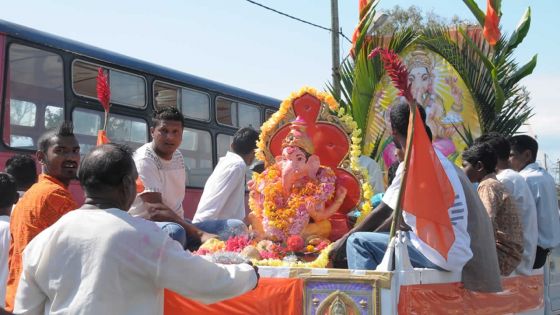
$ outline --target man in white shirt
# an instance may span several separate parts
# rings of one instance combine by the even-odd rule
[[[474,141],[475,144],[485,142],[489,144],[497,154],[496,177],[505,187],[519,212],[523,229],[523,256],[521,262],[515,270],[516,274],[529,275],[532,273],[537,248],[538,232],[536,206],[531,191],[524,178],[517,172],[511,169],[509,158],[511,149],[508,140],[500,134],[496,132],[491,132],[481,136]]]
[[[472,258],[472,252],[470,246],[470,239],[467,229],[467,212],[465,195],[460,181],[453,165],[438,151],[438,157],[455,191],[455,201],[453,206],[448,209],[453,226],[455,241],[449,251],[447,260],[435,250],[421,240],[415,233],[415,217],[404,210],[403,214],[404,224],[401,230],[407,229],[408,224],[409,235],[412,245],[408,247],[408,251],[412,266],[422,268],[432,268],[451,271],[462,271],[463,266]],[[356,231],[349,236],[346,245],[346,251],[348,259],[348,268],[353,269],[375,269],[384,256],[389,240],[387,233],[357,232],[362,230],[354,228]],[[409,113],[408,103],[402,102],[392,107],[390,114],[394,140],[402,144],[406,143]],[[398,192],[402,178],[403,165],[401,164],[393,182],[384,195],[381,206],[394,210],[398,197]],[[420,112],[423,120],[425,120],[425,111],[420,107]]]
[[[150,129],[153,140],[137,149],[134,154],[134,158],[139,177],[139,192],[129,211],[130,214],[154,221],[173,239],[177,241],[185,248],[193,249],[206,240],[217,236],[198,228],[184,219],[183,200],[185,195],[186,175],[183,157],[178,149],[182,141],[184,122],[182,114],[175,107],[165,107],[155,111],[153,118],[153,125]],[[159,209],[157,218],[150,212],[150,208]]]
[[[359,157],[359,164],[367,170],[369,178],[369,182],[373,190],[373,195],[385,192],[383,177],[381,170],[379,166],[375,160],[367,156],[363,155]]]
[[[13,205],[18,201],[19,197],[15,180],[9,173],[0,173],[0,250],[0,309],[5,307],[6,283],[8,276],[8,260],[10,244],[10,230],[9,226],[10,218],[10,213]]]
[[[533,268],[537,269],[543,266],[551,249],[560,244],[560,217],[558,207],[558,200],[555,181],[550,174],[536,163],[536,159],[538,150],[538,144],[536,140],[529,136],[525,135],[519,135],[513,137],[509,140],[511,147],[509,160],[513,169],[517,171],[526,181],[530,189],[536,206],[538,233],[537,249]]]
[[[245,231],[246,227],[243,221],[246,217],[245,208],[245,176],[248,166],[254,161],[256,145],[259,135],[255,130],[249,127],[245,127],[237,131],[234,135],[231,148],[224,157],[221,157],[213,172],[207,181],[196,212],[193,219],[193,223],[198,227],[209,232],[219,234],[229,230],[237,230],[235,234],[239,234]],[[223,238],[224,234],[219,236]]]
[[[184,296],[206,303],[212,303],[240,295],[256,287],[258,279],[257,269],[248,264],[230,265],[215,264],[188,252],[152,222],[130,216],[126,211],[135,199],[137,172],[129,150],[125,147],[113,144],[106,144],[94,149],[83,158],[79,171],[79,178],[86,195],[85,204],[80,208],[65,215],[54,224],[39,234],[27,245],[23,255],[23,270],[16,296],[14,312],[18,314],[147,314],[163,314],[164,289],[169,289]]]

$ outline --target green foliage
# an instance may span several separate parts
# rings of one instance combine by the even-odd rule
[[[513,135],[532,115],[532,109],[528,106],[529,99],[528,95],[518,81],[531,74],[536,65],[537,59],[536,55],[526,64],[520,67],[513,58],[513,51],[520,44],[527,34],[530,26],[530,9],[527,10],[510,38],[503,36],[493,48],[483,39],[481,26],[468,29],[443,27],[435,27],[426,29],[420,38],[419,42],[440,55],[450,63],[461,76],[473,96],[482,132],[496,131],[506,136]],[[467,128],[459,128],[455,127],[467,144],[472,144],[472,133]],[[472,9],[470,0],[463,0]]]
[[[383,67],[378,57],[370,60],[366,57],[375,47],[386,47],[400,53],[412,44],[421,44],[440,55],[452,65],[461,77],[472,95],[482,132],[497,131],[506,136],[513,135],[532,115],[532,110],[529,106],[529,96],[524,87],[519,84],[520,80],[532,73],[536,65],[537,55],[520,67],[513,58],[513,51],[523,40],[529,31],[531,19],[531,9],[527,9],[515,30],[509,37],[503,36],[494,47],[490,46],[482,35],[482,28],[464,20],[454,17],[451,23],[431,12],[425,14],[414,5],[406,10],[397,6],[387,12],[391,17],[389,22],[373,34],[366,34],[374,21],[378,0],[369,3],[366,15],[359,26],[361,31],[356,44],[353,58],[346,58],[341,65],[341,97],[337,100],[353,117],[359,128],[365,132],[367,128],[368,119],[374,100],[374,93],[384,73]],[[474,0],[463,0],[478,22],[483,26],[485,15]],[[474,136],[468,125],[454,126],[467,145],[471,145]],[[379,146],[383,145],[382,135],[376,135],[372,156],[379,158]],[[498,12],[500,7],[500,1],[493,0]],[[327,89],[332,93],[332,85],[327,83]],[[367,144],[362,142],[362,149]]]

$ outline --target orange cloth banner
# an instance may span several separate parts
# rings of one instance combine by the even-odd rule
[[[197,314],[212,315],[221,315],[225,314],[232,315],[265,315],[281,315],[292,314],[297,315],[303,313],[303,280],[298,278],[260,278],[258,287],[254,290],[235,298],[213,304],[207,305],[185,298],[176,293],[166,290],[165,292],[164,315],[179,315],[186,314],[193,315]]]
[[[402,286],[400,292],[398,314],[468,314],[487,315],[518,313],[542,308],[544,304],[543,296],[544,282],[542,274],[534,276],[520,276],[502,279],[503,291],[498,293],[482,293],[474,292],[464,289],[461,283],[433,284]]]
[[[453,206],[455,193],[451,184],[428,136],[418,108],[415,105],[415,115],[410,114],[408,127],[407,148],[409,147],[409,141],[413,141],[410,150],[410,161],[408,165],[408,173],[405,177],[406,184],[402,204],[402,208],[416,217],[416,233],[418,237],[444,257],[448,259],[448,253],[455,240],[455,236],[448,209]]]

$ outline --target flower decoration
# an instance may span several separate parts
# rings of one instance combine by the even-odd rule
[[[273,164],[260,174],[256,173],[253,174],[253,184],[256,189],[252,191],[251,200],[251,205],[253,210],[260,209],[255,200],[263,200],[262,207],[262,213],[257,211],[262,217],[262,223],[266,233],[272,236],[273,240],[278,241],[285,241],[289,236],[298,235],[302,232],[309,220],[309,215],[307,209],[326,202],[334,197],[336,177],[333,171],[329,168],[321,168],[318,173],[316,179],[311,179],[307,177],[302,178],[292,185],[290,192],[287,197],[284,196],[280,168],[277,164]]]
[[[225,246],[225,250],[231,252],[240,252],[246,247],[251,244],[250,243],[249,236],[247,235],[239,235],[241,236],[236,236],[229,238],[226,242]]]
[[[303,238],[299,235],[292,235],[286,240],[287,247],[286,247],[288,251],[297,252],[297,251],[301,251],[304,247],[304,242]]]
[[[359,223],[372,209],[369,200],[373,194],[371,185],[369,183],[369,177],[365,168],[361,167],[358,161],[362,153],[361,149],[362,133],[357,124],[349,113],[346,113],[344,108],[339,106],[335,99],[330,94],[317,91],[316,89],[309,87],[304,87],[297,92],[293,93],[281,103],[279,109],[261,126],[261,134],[257,146],[256,158],[269,164],[273,161],[272,157],[267,155],[267,143],[274,135],[278,130],[279,125],[288,123],[292,121],[296,118],[292,105],[295,100],[307,94],[314,96],[327,106],[331,113],[335,115],[342,128],[350,133],[351,144],[348,156],[350,168],[355,174],[362,174],[360,182],[362,193],[362,201],[359,206],[361,215],[358,219]],[[260,214],[264,211],[263,206],[259,205],[258,199],[254,198],[249,198],[249,206],[255,213]],[[291,211],[289,215],[293,217],[297,211]],[[251,191],[252,196],[256,197]]]

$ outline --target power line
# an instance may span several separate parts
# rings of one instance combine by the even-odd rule
[[[296,17],[269,7],[257,2],[250,0],[245,0],[248,2],[273,12],[284,16],[303,23],[322,29],[330,32],[334,31],[330,28],[329,28],[310,22]],[[342,31],[338,31],[339,36],[340,35],[350,43],[352,43],[352,42],[347,36],[342,33]]]

